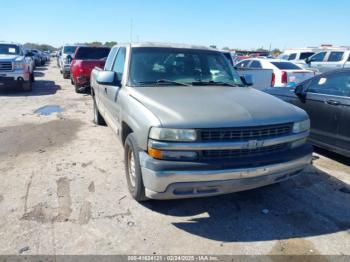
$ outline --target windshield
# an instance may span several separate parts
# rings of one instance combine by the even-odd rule
[[[279,69],[284,70],[299,70],[302,69],[298,66],[292,63],[288,62],[270,62]]]
[[[75,52],[77,48],[77,46],[65,46],[63,50],[63,53],[67,54],[71,54],[75,53]]]
[[[218,83],[224,83],[232,85],[242,85],[239,75],[234,71],[225,57],[219,52],[207,50],[203,50],[176,48],[162,48],[142,47],[140,48],[133,48],[132,53],[130,69],[130,77],[129,81],[131,86],[141,86],[147,84],[158,83],[173,84],[176,82],[180,84],[209,83],[213,84]]]
[[[99,60],[106,59],[109,53],[110,49],[111,48],[103,48],[85,47],[80,47],[77,52],[75,59],[82,60]]]
[[[20,54],[20,50],[18,46],[17,45],[5,44],[0,44],[0,54],[9,55],[16,55]]]

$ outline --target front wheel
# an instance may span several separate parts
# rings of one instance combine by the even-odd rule
[[[133,133],[132,133],[127,136],[125,143],[124,151],[125,169],[126,177],[129,191],[131,195],[136,201],[140,202],[148,200],[145,194],[145,188],[143,183],[140,162],[138,152],[139,151],[136,139]]]

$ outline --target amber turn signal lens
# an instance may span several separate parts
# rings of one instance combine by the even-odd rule
[[[161,159],[162,157],[162,152],[159,150],[151,148],[148,148],[148,152],[149,156],[150,156],[157,159]]]

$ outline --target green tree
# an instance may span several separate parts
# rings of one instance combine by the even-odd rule
[[[117,46],[117,42],[113,41],[108,41],[104,43],[104,46],[111,47],[115,46],[116,44]]]
[[[27,43],[25,43],[24,46],[25,48],[32,49],[37,49],[43,51],[53,51],[58,49],[50,45],[46,44]]]

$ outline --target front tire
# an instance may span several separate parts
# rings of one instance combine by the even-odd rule
[[[135,137],[133,133],[132,133],[127,136],[125,143],[124,151],[125,169],[126,177],[129,191],[132,197],[138,202],[145,201],[149,199],[145,196],[145,188],[143,182],[141,169],[139,157],[138,153],[139,151],[138,145]]]
[[[69,79],[69,74],[67,73],[63,73],[63,78],[65,79]]]

